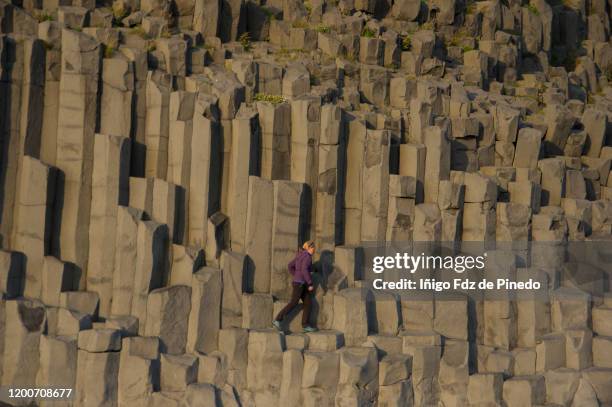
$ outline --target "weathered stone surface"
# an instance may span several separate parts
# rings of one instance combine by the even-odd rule
[[[56,165],[64,174],[64,180],[59,243],[62,260],[70,261],[85,270],[87,266],[89,243],[88,237],[92,187],[92,162],[94,150],[94,136],[96,121],[98,82],[98,77],[100,70],[100,45],[96,40],[85,34],[70,30],[64,29],[61,37],[62,47],[61,72],[59,94],[57,145]],[[78,288],[83,288],[85,282],[83,278]]]
[[[42,303],[34,300],[19,299],[6,301],[3,312],[4,325],[4,337],[3,361],[6,361],[2,370],[2,384],[6,386],[12,385],[29,386],[35,385],[36,375],[39,369],[39,355],[40,338],[45,326],[46,318],[45,308]]]
[[[185,286],[171,286],[173,287],[162,288],[154,290],[149,294],[147,303],[144,333],[145,336],[158,336],[160,340],[161,351],[171,355],[184,354],[186,345],[188,333],[188,323],[190,315],[192,288]]]
[[[168,230],[165,225],[161,225],[153,221],[138,222],[136,249],[136,266],[134,276],[133,295],[131,305],[131,314],[139,318],[140,323],[139,328],[139,332],[144,332],[147,313],[147,305],[149,293],[162,285],[163,277],[167,266],[165,249],[168,244]]]
[[[304,197],[304,184],[290,181],[274,181],[274,186],[271,253],[270,293],[281,298],[290,298],[290,280],[291,276],[287,271],[287,264],[291,261],[300,242],[300,229],[302,222],[306,222],[303,218],[302,204]]]
[[[204,267],[194,274],[191,285],[191,310],[189,313],[189,321],[187,341],[187,351],[191,353],[197,352],[207,353],[217,349],[218,337],[218,332],[220,328],[221,313],[222,277],[222,271],[214,268]]]
[[[121,338],[120,331],[111,329],[91,329],[89,330],[80,331],[78,335],[78,348],[90,352],[98,352],[119,351],[121,348]]]
[[[75,405],[83,406],[88,405],[96,405],[115,404],[117,399],[119,364],[120,360],[119,353],[115,352],[103,352],[91,353],[84,350],[78,350],[77,375],[75,393]]]
[[[129,171],[130,141],[126,137],[108,136],[104,134],[96,134],[94,138],[94,158],[92,176],[92,203],[90,211],[89,250],[87,281],[88,290],[98,292],[100,299],[100,315],[105,317],[110,315],[113,284],[113,269],[115,260],[117,231],[118,205],[125,206],[129,201]],[[130,134],[116,131],[108,134]]]
[[[17,195],[15,225],[13,241],[15,250],[23,252],[27,257],[25,270],[24,295],[33,298],[41,298],[43,282],[42,272],[45,255],[50,254],[52,227],[51,220],[52,206],[55,193],[55,174],[52,168],[31,157],[24,157],[21,173],[22,179]]]

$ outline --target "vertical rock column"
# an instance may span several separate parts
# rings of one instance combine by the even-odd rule
[[[55,192],[55,172],[52,168],[29,156],[23,156],[21,178],[18,195],[19,199],[15,207],[14,242],[13,246],[15,250],[23,252],[27,257],[24,296],[34,298],[40,298],[42,291],[42,275],[44,256],[49,253],[51,236],[52,218],[51,214]]]
[[[184,197],[177,204],[179,213],[188,214],[189,191],[191,170],[193,122],[195,99],[196,94],[190,92],[178,91],[172,93],[170,97],[170,113],[168,163],[167,181],[181,187],[184,192]],[[174,241],[179,242],[185,241],[186,227],[173,234]]]
[[[5,333],[6,345],[11,344],[11,346],[5,346],[3,357],[3,374],[1,382],[2,386],[12,386],[33,387],[39,367],[39,350],[40,338],[46,322],[45,309],[42,303],[30,300],[20,299],[5,302]]]
[[[143,212],[140,210],[123,206],[117,206],[116,223],[115,252],[112,283],[112,292],[111,315],[130,315],[132,307],[132,293],[134,286],[134,273],[137,263],[137,249],[138,227],[139,223],[143,218]]]
[[[220,154],[218,113],[216,107],[216,99],[208,95],[198,94],[194,109],[193,126],[194,130],[191,141],[191,172],[194,176],[190,177],[189,194],[188,198],[189,208],[187,223],[188,241],[190,245],[205,247],[207,239],[207,226],[209,216],[219,209],[220,201]]]
[[[91,200],[91,185],[93,145],[97,112],[98,77],[100,66],[100,44],[93,38],[81,33],[69,30],[62,30],[62,71],[60,81],[60,93],[58,123],[57,156],[56,166],[64,172],[64,192],[61,219],[60,240],[60,255],[63,260],[70,261],[83,269],[86,269],[89,244],[88,236]],[[83,287],[82,281],[79,288]]]
[[[208,73],[213,82],[212,87],[212,93],[219,99],[220,125],[221,136],[220,139],[222,155],[220,155],[221,159],[221,190],[220,210],[224,213],[228,213],[228,208],[229,202],[232,198],[228,193],[229,184],[230,162],[233,132],[232,129],[232,123],[245,97],[245,87],[240,84],[234,77],[228,77],[227,73],[222,69],[216,70],[211,69]]]
[[[134,69],[133,102],[130,137],[132,138],[131,161],[131,175],[141,177],[145,177],[146,153],[145,143],[146,129],[146,121],[147,107],[146,100],[148,69],[148,53],[146,50],[134,48],[124,48],[121,53],[133,64]]]
[[[221,317],[221,301],[223,286],[221,270],[209,267],[204,267],[194,274],[192,279],[191,310],[189,316],[187,341],[186,346],[187,351],[191,353],[200,352],[207,354],[217,349],[218,335],[220,329]]]
[[[393,241],[407,241],[412,240],[415,209],[415,202],[417,182],[415,178],[410,176],[406,176],[391,174],[389,181],[389,199],[387,221],[386,240],[390,242]]]
[[[248,347],[247,387],[253,394],[255,405],[278,405],[282,378],[283,352],[285,347],[284,340],[284,336],[275,330],[253,330],[249,332]]]
[[[193,29],[202,33],[204,37],[216,37],[218,32],[221,3],[217,1],[196,0],[194,6],[193,25]]]
[[[148,295],[146,314],[147,314],[143,336],[152,337],[159,337],[160,343],[160,352],[172,355],[180,355],[185,353],[191,304],[191,287],[180,285],[175,286],[165,287],[154,290]]]
[[[256,102],[257,110],[259,114],[259,121],[262,135],[261,146],[261,177],[272,180],[277,179],[288,179],[290,171],[290,157],[289,148],[291,133],[291,105],[286,102],[276,104],[269,102]]]
[[[332,104],[325,104],[321,110],[321,127],[320,142],[318,150],[319,155],[316,216],[316,242],[319,250],[328,250],[333,251],[335,245],[340,242],[343,233],[342,228],[341,209],[343,204],[346,145],[344,134],[343,112],[340,107]]]
[[[77,358],[78,352],[76,339],[66,336],[59,336],[41,335],[39,348],[40,352],[39,369],[36,378],[36,385],[40,387],[51,386],[58,388],[75,388],[77,373]],[[40,406],[68,406],[70,402],[52,401],[41,401]]]
[[[291,106],[291,180],[304,183],[307,185],[305,192],[311,208],[310,218],[306,220],[309,226],[316,223],[316,202],[317,186],[318,164],[318,151],[321,128],[321,101],[319,97],[305,96],[298,99],[292,100]],[[313,228],[308,227],[307,229],[314,231]],[[311,232],[311,239],[315,237]]]
[[[182,202],[183,189],[172,183],[159,179],[153,179],[152,188],[152,207],[150,213],[152,219],[160,223],[167,225],[170,241],[178,244],[182,243],[183,229],[184,223],[183,221],[184,211],[181,211],[179,206]]]
[[[87,280],[87,290],[97,292],[100,300],[99,315],[105,317],[110,315],[115,258],[117,227],[117,217],[118,205],[124,206],[128,204],[129,197],[130,141],[127,137],[96,134],[94,139],[94,159],[92,177],[92,192],[89,240],[89,252]]]
[[[249,176],[248,197],[247,218],[245,242],[245,251],[253,265],[253,292],[258,293],[268,293],[270,290],[271,274],[272,238],[272,231],[274,208],[274,189],[273,182],[262,178]]]
[[[53,49],[47,49],[46,55],[43,104],[41,134],[40,159],[44,162],[50,165],[55,165],[56,161],[59,99],[60,80],[61,72],[61,51],[57,49],[59,44],[56,44]]]
[[[13,225],[14,213],[14,206],[16,201],[18,165],[19,158],[22,153],[19,132],[21,104],[21,92],[23,76],[23,44],[7,38],[0,40],[1,47],[0,51],[1,61],[2,80],[0,83],[2,87],[2,93],[0,99],[0,106],[3,117],[0,127],[0,138],[2,142],[2,153],[4,158],[0,164],[0,186],[2,193],[2,208],[0,222],[0,237],[3,247],[10,247],[10,242]]]
[[[80,348],[78,351],[76,388],[74,394],[75,395],[74,406],[83,407],[93,405],[101,406],[106,405],[112,406],[117,405],[120,353],[112,351],[101,351],[98,349],[84,349]]]
[[[362,165],[364,157],[364,152],[366,136],[366,126],[364,121],[358,118],[351,116],[347,125],[348,130],[347,139],[347,145],[346,182],[344,200],[344,207],[345,225],[344,230],[345,244],[349,244],[354,245],[359,244],[361,236],[362,185]]]
[[[249,175],[259,175],[259,132],[257,111],[251,109],[247,109],[243,107],[238,113],[232,124],[232,144],[230,160],[228,194],[230,198],[228,202],[228,211],[230,222],[231,250],[241,252],[245,251],[245,238],[247,219],[247,212],[244,205],[248,205],[248,191]]]
[[[131,313],[132,315],[139,318],[139,332],[143,334],[145,326],[147,311],[147,301],[149,293],[154,289],[161,287],[165,272],[167,268],[168,232],[167,226],[151,221],[145,221],[138,224],[136,267],[134,273],[133,298],[132,296]]]
[[[41,137],[41,130],[43,111],[43,96],[45,76],[44,68],[45,60],[45,50],[43,41],[36,39],[28,39],[23,42],[24,66],[22,89],[20,135],[23,154],[32,156],[37,158],[40,157]]]
[[[451,147],[445,131],[441,128],[436,126],[429,126],[424,131],[424,143],[426,147],[424,190],[424,198],[426,203],[437,203],[438,199],[439,185],[439,181],[450,179],[450,169]]]
[[[100,132],[104,134],[125,136],[130,138],[132,130],[134,87],[134,64],[122,55],[112,58],[107,58],[103,59],[102,74],[100,117]]]
[[[361,241],[375,241],[380,242],[385,240],[386,235],[389,195],[389,160],[390,136],[388,131],[382,130],[371,130],[367,132],[365,146],[365,154],[363,164],[362,186],[363,194],[363,208],[361,222]]]
[[[168,158],[169,111],[171,84],[172,79],[170,75],[160,71],[150,71],[147,77],[146,84],[146,111],[144,143],[146,147],[145,176],[148,177],[165,179],[167,174]]]
[[[287,265],[293,258],[300,244],[300,226],[303,209],[302,204],[305,185],[300,183],[287,181],[274,181],[273,217],[272,226],[271,276],[270,285],[270,293],[282,299],[289,299],[291,287],[291,276],[287,271]]]

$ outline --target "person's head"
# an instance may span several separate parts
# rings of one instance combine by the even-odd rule
[[[313,241],[309,240],[310,241],[306,241],[303,245],[302,248],[310,254],[313,255],[315,252],[315,245]]]

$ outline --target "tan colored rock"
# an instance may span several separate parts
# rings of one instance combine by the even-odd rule
[[[78,350],[77,374],[74,404],[77,406],[116,404],[117,400],[119,367],[120,355],[116,352],[109,352],[91,353],[84,350]]]
[[[131,314],[132,306],[132,292],[135,282],[134,276],[131,271],[135,269],[138,258],[137,241],[139,224],[143,217],[143,212],[134,208],[119,206],[117,210],[115,246],[115,259],[113,268],[111,313],[115,315],[127,315]]]
[[[41,335],[40,340],[40,360],[39,369],[36,378],[36,386],[55,386],[59,388],[74,388],[76,383],[77,371],[77,344],[75,340],[68,337]],[[50,403],[45,400],[45,404]]]
[[[162,353],[161,355],[160,378],[160,390],[171,392],[185,391],[189,384],[193,383],[197,380],[198,364],[198,360],[195,356],[187,355],[170,355]]]
[[[78,348],[90,352],[104,352],[117,351],[121,350],[121,338],[120,331],[112,329],[90,329],[88,330],[80,331],[78,335]]]
[[[221,312],[221,298],[223,286],[221,270],[206,267],[201,269],[193,275],[191,286],[191,310],[189,313],[188,332],[186,346],[187,351],[191,353],[197,352],[207,353],[217,349],[218,337],[218,332],[220,328]]]
[[[156,338],[140,337],[132,337],[122,339],[122,347],[118,377],[118,406],[124,406],[143,404],[152,395],[155,387],[159,387],[159,340]]]
[[[56,164],[64,174],[64,191],[59,244],[61,248],[62,260],[73,262],[84,270],[87,266],[89,225],[92,184],[92,165],[93,155],[97,105],[98,79],[100,68],[100,56],[99,43],[88,35],[67,29],[62,31],[62,67],[60,80]],[[83,278],[80,287],[85,287]]]
[[[242,327],[250,329],[261,329],[270,327],[272,321],[273,301],[272,296],[265,294],[242,294]]]
[[[580,373],[570,369],[559,369],[547,371],[544,376],[546,385],[546,401],[562,405],[569,404],[572,400],[579,385]]]
[[[204,383],[209,383],[222,388],[227,379],[227,372],[226,367],[227,363],[225,353],[214,351],[207,355],[203,354],[197,354],[198,361],[197,378],[197,382]]]
[[[192,288],[185,286],[172,286],[154,290],[148,295],[148,299],[146,307],[146,315],[144,331],[144,336],[158,336],[160,339],[160,350],[171,355],[179,355],[185,352],[188,333],[188,322],[190,314]]]
[[[35,385],[36,374],[39,369],[40,338],[45,326],[46,321],[45,308],[39,301],[23,299],[6,301],[4,308],[4,346],[2,358],[3,362],[2,377],[1,383],[5,386],[22,386],[26,387]]]
[[[568,330],[566,333],[565,344],[566,348],[565,363],[566,367],[578,370],[582,370],[591,366],[592,365],[593,347],[593,336],[591,330]]]
[[[60,306],[60,296],[61,292],[69,290],[73,287],[74,277],[74,268],[69,264],[62,262],[56,258],[51,256],[45,256],[43,266],[41,301],[49,306]]]
[[[495,405],[501,403],[503,391],[503,379],[501,374],[475,374],[470,376],[468,387],[468,400],[470,404],[491,404]]]
[[[529,377],[521,377],[513,378],[504,382],[503,387],[503,399],[509,407],[516,406],[526,406],[543,404],[546,400],[546,390],[545,381],[543,376],[533,376]]]
[[[298,405],[301,401],[301,393],[295,389],[301,388],[302,378],[304,363],[304,359],[301,351],[297,350],[288,350],[283,353],[282,379],[280,389],[279,403],[282,405]]]
[[[147,312],[147,303],[149,294],[152,290],[161,286],[162,276],[167,266],[166,262],[165,249],[168,244],[168,230],[166,226],[157,223],[153,221],[138,222],[137,234],[136,261],[131,308],[131,314],[139,318],[140,323],[139,328],[139,332],[144,332]]]
[[[261,393],[266,399],[279,401],[280,393],[280,388],[282,377],[283,351],[283,338],[281,333],[274,329],[267,330],[254,330],[249,333],[248,352],[247,381],[247,386],[249,390]]]
[[[269,291],[271,282],[271,261],[272,231],[274,208],[273,204],[274,194],[274,187],[272,182],[262,178],[251,176],[248,182],[248,205],[246,212],[245,251],[253,263],[253,288],[254,292],[265,293]]]
[[[370,298],[368,290],[355,288],[343,290],[334,297],[334,308],[333,325],[334,329],[343,332],[347,346],[352,346],[360,344],[365,340],[368,334],[368,320],[366,308],[366,299]]]
[[[130,140],[122,136],[111,136],[104,134],[96,134],[94,138],[94,156],[92,176],[92,200],[90,212],[89,251],[87,282],[88,290],[97,292],[100,298],[100,316],[106,317],[110,315],[113,289],[113,268],[115,263],[118,205],[124,206],[128,204],[129,186],[129,174]],[[108,134],[130,134],[116,131]]]
[[[429,202],[436,203],[438,199],[438,195],[439,187],[438,182],[441,180],[448,180],[450,176],[450,143],[446,137],[446,135],[442,129],[438,127],[427,127],[424,132],[424,143],[426,148],[425,171],[426,177],[424,180],[424,198],[425,202]],[[466,188],[466,201],[468,192]]]
[[[560,334],[550,334],[542,337],[536,346],[536,370],[538,373],[542,373],[546,371],[562,367],[565,365],[565,356],[566,352],[565,337]]]
[[[147,158],[145,162],[145,176],[150,177],[166,178],[168,162],[169,109],[171,82],[171,75],[158,71],[150,71],[147,76],[146,83],[146,108],[145,131],[145,143],[147,154]]]
[[[291,276],[287,271],[287,264],[293,259],[300,242],[299,230],[300,220],[300,215],[304,209],[302,207],[302,195],[304,192],[304,184],[287,181],[274,181],[274,201],[272,227],[272,243],[271,270],[270,293],[280,298],[286,299],[290,297],[290,280]]]
[[[593,332],[598,334],[606,336],[612,336],[612,323],[610,318],[612,317],[612,308],[604,307],[594,307],[592,310],[592,316]]]
[[[13,249],[22,252],[27,256],[25,271],[24,295],[31,298],[41,298],[43,281],[42,271],[45,255],[50,254],[52,229],[51,220],[52,207],[55,191],[55,173],[52,168],[33,158],[25,156],[21,168],[21,181],[18,188],[14,219],[15,223],[13,241]]]

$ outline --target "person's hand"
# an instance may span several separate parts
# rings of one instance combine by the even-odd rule
[[[314,288],[311,284],[309,287],[308,285],[308,291],[310,291],[310,292],[314,290]]]

